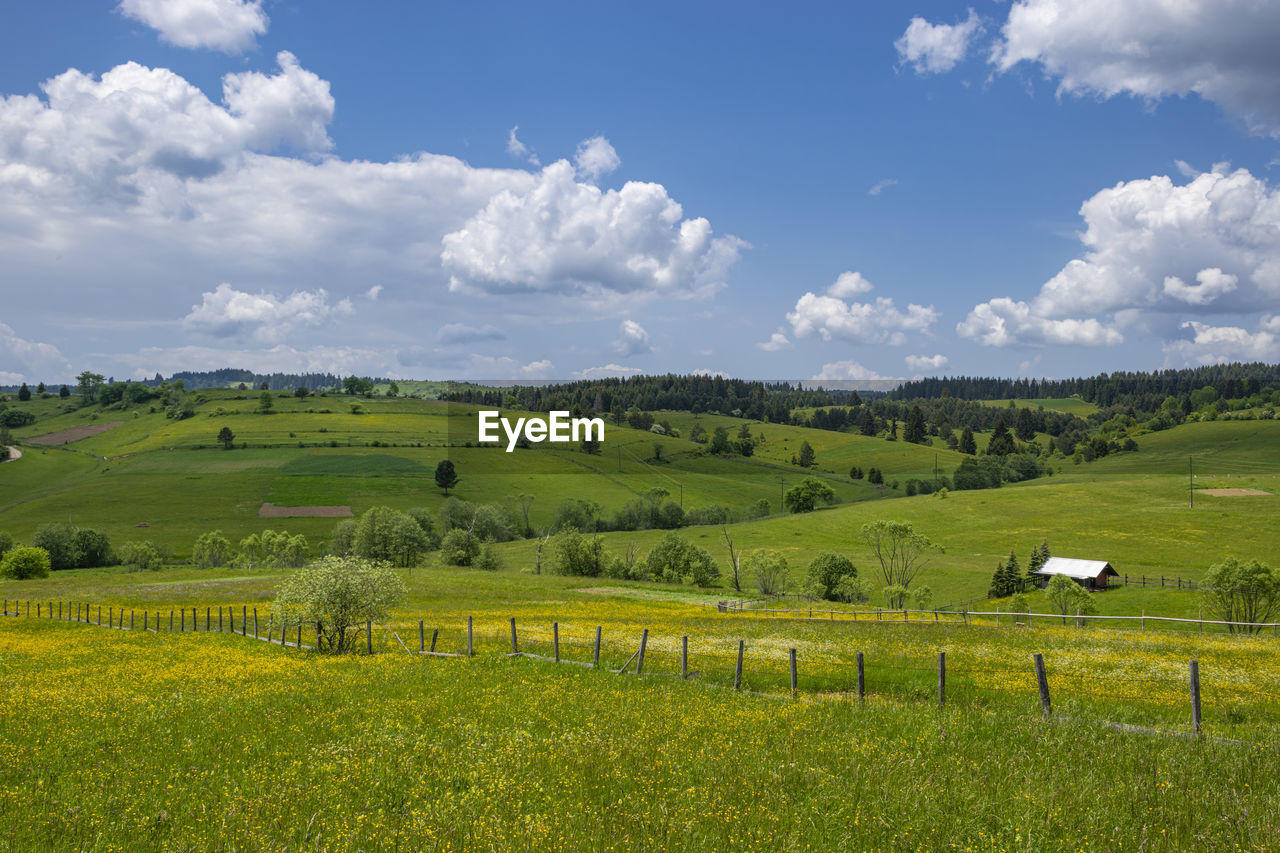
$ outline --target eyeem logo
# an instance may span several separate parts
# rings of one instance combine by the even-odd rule
[[[590,440],[602,441],[604,437],[604,421],[600,418],[571,418],[569,411],[551,411],[546,420],[531,418],[517,418],[513,426],[509,419],[501,417],[498,410],[481,410],[478,414],[478,441],[483,442],[496,442],[501,440],[497,430],[500,425],[507,438],[506,452],[512,452],[521,436],[533,443],[547,442],[566,443]]]

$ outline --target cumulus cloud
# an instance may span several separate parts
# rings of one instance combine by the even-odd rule
[[[818,374],[812,377],[813,380],[879,380],[887,378],[852,360],[843,360],[824,364]]]
[[[909,304],[905,312],[898,310],[892,298],[878,297],[872,302],[847,302],[837,294],[850,296],[868,292],[874,286],[857,272],[846,272],[840,276],[824,295],[807,292],[799,298],[793,311],[785,315],[796,338],[818,335],[823,341],[838,340],[855,343],[885,343],[899,346],[907,341],[906,332],[926,332],[939,315],[933,307]]]
[[[1227,173],[1225,164],[1216,164],[1213,171],[1199,173],[1181,186],[1165,175],[1125,182],[1097,193],[1080,208],[1086,227],[1080,238],[1085,251],[1045,283],[1030,303],[1001,297],[977,306],[958,327],[959,334],[993,346],[1046,343],[1097,345],[1118,343],[1124,338],[1118,328],[1145,314],[1248,314],[1272,310],[1280,297],[1280,192],[1243,169]]]
[[[868,189],[867,194],[871,196],[878,196],[884,190],[899,183],[898,179],[888,178],[878,182]]]
[[[251,294],[222,283],[212,292],[204,292],[201,304],[195,305],[182,323],[188,329],[219,337],[250,337],[266,342],[276,342],[298,328],[318,325],[334,318],[354,313],[351,301],[344,299],[331,306],[326,290],[296,291],[283,298],[266,292]]]
[[[613,363],[601,366],[592,367],[573,372],[572,378],[581,379],[619,378],[641,374],[643,371],[639,368],[633,368]]]
[[[1195,94],[1218,104],[1256,132],[1280,135],[1280,52],[1275,51],[1274,36],[1280,29],[1280,4],[1250,0],[1149,0],[1145,2],[1116,3],[1111,0],[1020,0],[1012,5],[992,52],[991,63],[1004,72],[1023,62],[1039,65],[1048,76],[1058,79],[1059,92],[1109,97],[1123,93],[1150,100]]]
[[[658,183],[627,182],[620,190],[604,190],[575,180],[574,167],[564,160],[546,166],[524,191],[501,191],[460,228],[443,237],[442,263],[451,276],[450,290],[495,293],[526,292],[604,297],[609,295],[707,297],[723,286],[728,271],[746,244],[733,236],[714,237],[710,223],[704,218],[682,219],[683,210]]]
[[[554,369],[553,363],[546,359],[523,363],[510,357],[495,357],[473,354],[462,372],[460,378],[496,380],[523,379],[546,379],[552,376]]]
[[[614,148],[606,138],[599,135],[582,141],[577,148],[574,162],[577,173],[581,178],[594,182],[604,175],[612,172],[620,166],[621,162]]]
[[[504,340],[506,336],[502,330],[492,325],[473,326],[461,323],[451,323],[443,326],[437,332],[437,341],[443,344],[461,344],[489,340]]]
[[[239,53],[253,46],[257,37],[266,33],[269,20],[262,8],[260,0],[121,0],[118,9],[124,15],[156,30],[164,41],[179,47],[190,48],[208,48],[230,53]]]
[[[626,357],[649,353],[652,349],[648,332],[638,322],[628,319],[622,322],[620,326],[619,338],[613,343],[613,350],[619,355]]]
[[[518,125],[512,127],[509,133],[506,148],[508,154],[514,158],[524,160],[535,166],[541,166],[538,156],[525,144],[517,138]]]
[[[1268,317],[1259,322],[1258,331],[1251,333],[1239,326],[1213,326],[1195,321],[1184,322],[1181,327],[1191,330],[1192,338],[1168,342],[1163,349],[1170,364],[1180,362],[1184,365],[1194,365],[1243,361],[1280,362],[1280,318]]]
[[[970,7],[966,21],[955,24],[932,24],[920,17],[913,17],[904,33],[894,44],[902,64],[910,63],[918,74],[943,73],[951,70],[965,57],[974,38],[983,29],[976,13]]]
[[[932,356],[925,356],[909,355],[905,357],[905,362],[909,370],[917,373],[927,371],[937,371],[941,370],[949,364],[949,359],[946,355],[936,354]]]
[[[19,384],[25,381],[33,382],[54,380],[67,381],[73,373],[71,364],[56,347],[51,344],[28,340],[21,337],[8,325],[0,322],[0,365],[5,366],[3,384]]]
[[[245,365],[260,373],[304,373],[311,372],[398,377],[403,376],[395,359],[395,351],[380,347],[334,346],[295,347],[284,344],[269,347],[249,348],[229,348],[192,345],[173,347],[147,347],[135,352],[122,353],[109,356],[112,363],[123,366],[135,379],[150,378],[157,373],[168,374],[176,369],[199,370],[213,370],[233,365]]]
[[[775,352],[792,347],[792,343],[781,330],[773,333],[768,341],[757,343],[756,347],[767,352]]]
[[[384,285],[378,284],[370,287],[365,293],[365,297],[371,301],[376,301],[384,289]]]

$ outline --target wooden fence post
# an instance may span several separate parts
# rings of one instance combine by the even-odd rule
[[[1047,719],[1051,713],[1051,704],[1046,672],[1042,653],[1035,653],[1033,657],[1039,692],[1040,702],[1043,716]]]
[[[598,668],[599,664],[601,646],[602,632],[602,626],[597,626],[595,638],[593,657],[593,667]]]
[[[424,624],[423,620],[419,620],[419,653],[421,654],[425,649],[425,643]]]
[[[210,629],[210,614],[211,610],[210,607],[206,607],[206,613],[205,628],[206,634]]]
[[[219,609],[218,630],[220,633],[223,632],[223,609],[220,605]]]
[[[516,623],[515,617],[511,617],[510,620],[511,642],[512,646],[512,653],[517,654],[519,650],[518,649]]]
[[[793,698],[797,695],[798,679],[797,671],[796,652],[796,648],[789,648],[790,677],[791,690]]]
[[[856,655],[857,667],[857,692],[860,702],[864,700],[865,694],[864,656],[860,650]]]
[[[1141,630],[1145,632],[1145,609],[1143,609],[1141,613]]]
[[[648,633],[648,629],[644,628],[642,635],[641,642],[638,654],[636,668],[636,675],[641,675],[643,667],[647,644]]]
[[[254,625],[255,627],[254,638],[257,639],[259,638],[259,625],[258,614],[256,606],[253,609]]]
[[[297,633],[297,641],[296,646],[300,651],[302,648],[302,625],[301,620],[298,624]]]
[[[131,608],[130,613],[130,618],[129,629],[130,631],[134,630],[134,612]]]
[[[941,708],[945,703],[945,652],[938,652],[938,703]]]
[[[430,651],[433,652],[436,650],[436,646],[438,635],[439,628],[434,628],[431,640]]]
[[[241,632],[242,636],[247,636],[247,605],[242,605],[242,613]]]
[[[171,609],[169,620],[169,631],[173,633],[174,623],[174,611]]]
[[[1197,659],[1190,659],[1190,695],[1192,707],[1192,714],[1193,730],[1196,735],[1201,735],[1201,709],[1199,668]]]
[[[180,632],[185,632],[185,607],[180,610]]]
[[[741,690],[745,641],[741,639],[739,642],[734,680],[734,690]]]
[[[467,654],[469,657],[474,655],[473,636],[473,617],[468,615],[467,630]]]
[[[681,677],[683,681],[688,678],[688,638],[686,634],[682,639],[681,672]]]
[[[321,647],[322,630],[322,626],[321,622],[317,621],[316,624],[316,650],[319,651]]]
[[[1202,608],[1198,610],[1199,628],[1199,632],[1202,637],[1204,630],[1204,624],[1202,616]]]
[[[556,663],[559,663],[560,659],[558,622],[553,622],[553,658]]]
[[[372,642],[371,619],[366,619],[366,654],[373,655]]]
[[[108,620],[107,627],[114,627],[114,608],[109,606]]]
[[[148,621],[149,611],[144,610],[144,624],[143,629],[145,633],[148,629]]]
[[[62,618],[62,611],[63,609],[61,600],[58,603],[58,615],[57,617],[60,621]]]

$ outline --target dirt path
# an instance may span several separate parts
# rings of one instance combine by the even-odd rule
[[[23,457],[23,453],[18,447],[9,445],[8,448],[10,452],[10,456],[6,461],[15,461]]]

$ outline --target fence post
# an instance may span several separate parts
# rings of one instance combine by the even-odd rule
[[[256,606],[253,609],[254,623],[255,629],[254,636],[255,640],[259,638],[259,627],[258,614]],[[194,622],[194,616],[193,619]]]
[[[467,654],[469,657],[474,655],[473,644],[473,617],[468,615],[467,632]]]
[[[144,624],[143,629],[145,633],[148,629],[148,621],[149,611],[144,610]]]
[[[865,694],[864,655],[862,651],[858,651],[856,656],[857,666],[857,692],[860,703],[864,700]]]
[[[595,638],[593,657],[593,667],[598,668],[601,648],[602,626],[597,626]]]
[[[169,628],[170,632],[173,632],[174,626],[174,611],[171,609],[169,620]]]
[[[1143,609],[1141,616],[1141,630],[1145,632],[1145,609]]]
[[[241,632],[242,636],[247,635],[247,606],[242,604],[242,613]]]
[[[319,651],[321,647],[322,629],[322,623],[318,621],[316,623],[316,650]]]
[[[905,607],[903,610],[903,619],[904,623],[908,622],[908,611]]]
[[[60,600],[58,603],[58,615],[57,617],[60,621],[62,618],[62,613],[63,609],[62,604],[63,604]]]
[[[553,622],[553,660],[558,663],[560,661],[559,642],[558,622]]]
[[[681,672],[681,678],[683,680],[688,678],[688,638],[686,634],[682,639]]]
[[[996,608],[996,626],[998,629],[1000,622],[999,624],[1000,616],[1000,610],[998,605]]]
[[[210,615],[211,609],[207,605],[206,609],[206,613],[205,628],[206,634],[210,629]]]
[[[745,641],[740,639],[738,649],[737,660],[735,669],[734,684],[734,690],[740,690],[741,688]]]
[[[219,610],[218,630],[220,633],[223,632],[223,609],[220,605]]]
[[[512,653],[514,654],[518,653],[517,635],[516,626],[516,621],[514,617],[510,617],[511,642],[512,646]]]
[[[790,676],[791,691],[794,698],[797,694],[798,680],[797,670],[796,651],[794,647],[789,650]]]
[[[1051,707],[1050,696],[1046,673],[1042,653],[1035,653],[1033,656],[1039,692],[1040,701],[1043,717],[1048,718],[1051,713]]]
[[[373,655],[372,642],[371,619],[366,619],[366,654]]]
[[[296,646],[300,651],[302,648],[302,624],[299,620],[297,631],[297,639]]]
[[[1199,632],[1202,637],[1204,630],[1204,625],[1202,615],[1202,608],[1198,610],[1199,628]]]
[[[1201,735],[1201,712],[1199,668],[1197,659],[1190,659],[1190,695],[1192,707],[1192,714],[1193,730],[1196,735]]]
[[[421,654],[425,649],[425,645],[424,624],[422,620],[419,620],[419,653]]]
[[[938,703],[941,708],[945,703],[945,652],[938,652]]]
[[[641,675],[647,646],[648,630],[646,627],[643,631],[636,666],[636,675]]]
[[[436,644],[438,635],[438,628],[433,628],[433,633],[430,647],[430,651],[434,652],[436,648]]]
[[[134,612],[131,608],[130,617],[129,630],[132,631],[134,630]]]
[[[180,612],[180,632],[185,632],[185,606]]]

